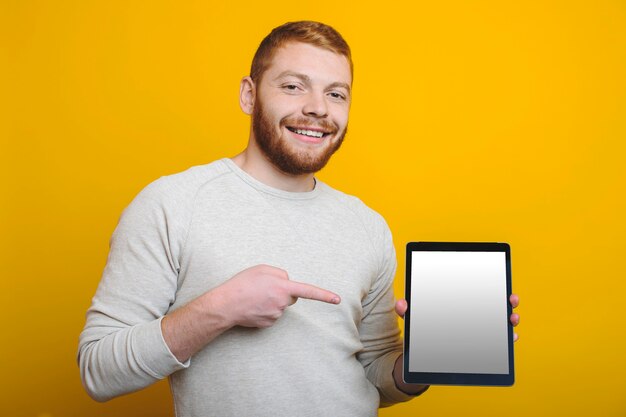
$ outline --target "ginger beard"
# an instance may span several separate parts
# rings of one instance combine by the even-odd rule
[[[281,120],[279,125],[281,129],[286,126],[302,126],[317,127],[333,131],[332,135],[338,135],[337,140],[322,149],[315,149],[310,151],[298,150],[290,146],[287,139],[283,138],[281,134],[277,134],[275,129],[269,117],[264,113],[262,104],[258,100],[253,109],[252,120],[252,128],[256,142],[263,153],[270,162],[283,172],[292,175],[312,174],[319,171],[326,165],[330,158],[340,147],[347,131],[347,126],[338,134],[338,128],[336,124],[323,120],[314,120],[303,118],[292,118],[286,117]]]

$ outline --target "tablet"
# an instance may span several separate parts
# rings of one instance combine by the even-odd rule
[[[408,308],[405,315],[404,364],[404,381],[411,384],[509,386],[514,384],[513,329],[509,319],[513,309],[508,301],[512,291],[510,246],[506,243],[412,242],[407,244],[406,263],[406,297]]]

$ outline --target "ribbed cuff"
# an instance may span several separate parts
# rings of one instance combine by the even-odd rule
[[[137,359],[142,365],[145,371],[150,373],[154,377],[158,379],[162,379],[179,370],[188,368],[190,364],[189,358],[185,363],[181,363],[172,353],[163,338],[161,326],[162,317],[158,319],[135,328],[135,334],[133,339],[136,349],[132,349],[137,353]]]
[[[398,355],[398,352],[393,352],[380,359],[381,362],[378,366],[378,371],[379,391],[381,395],[381,405],[389,405],[400,402],[405,402],[415,397],[412,395],[405,393],[398,388],[393,377],[393,372]]]

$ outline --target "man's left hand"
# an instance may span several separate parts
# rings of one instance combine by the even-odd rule
[[[429,385],[411,384],[406,383],[401,379],[402,371],[403,353],[396,360],[392,375],[398,388],[405,393],[413,395],[419,395],[428,389]],[[399,299],[395,305],[395,312],[403,319],[407,309],[407,303],[405,299]],[[519,296],[516,294],[512,294],[509,299],[509,301],[514,309],[519,305]],[[510,321],[513,326],[517,326],[519,324],[520,318],[518,314],[512,313],[510,317]],[[514,332],[514,341],[518,341],[518,335]]]

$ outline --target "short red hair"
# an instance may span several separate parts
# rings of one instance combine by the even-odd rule
[[[265,37],[259,46],[254,56],[251,67],[250,76],[255,83],[259,82],[263,74],[269,65],[277,49],[289,42],[301,42],[325,49],[335,53],[346,57],[350,66],[351,76],[353,72],[353,66],[350,48],[347,43],[339,33],[333,28],[320,22],[310,21],[298,21],[294,22],[289,22],[275,28]]]

